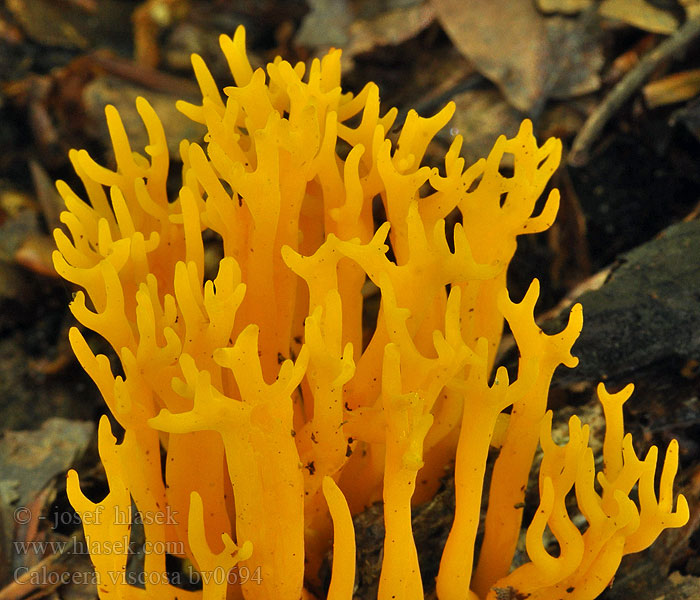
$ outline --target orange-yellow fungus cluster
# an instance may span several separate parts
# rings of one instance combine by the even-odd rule
[[[546,336],[534,323],[537,281],[519,304],[506,294],[506,270],[516,248],[516,236],[548,229],[559,207],[556,189],[535,217],[535,204],[560,160],[561,144],[553,138],[538,147],[527,120],[513,140],[501,137],[488,157],[465,170],[458,136],[446,154],[443,170],[421,166],[427,145],[453,114],[453,104],[428,119],[410,111],[395,144],[387,136],[397,111],[380,115],[378,87],[370,82],[356,97],[340,88],[340,50],[306,66],[278,59],[255,72],[247,60],[243,29],[220,41],[236,84],[221,93],[200,57],[192,59],[203,97],[202,106],[180,103],[180,111],[206,127],[205,145],[181,141],[182,187],[174,200],[165,192],[170,162],[161,122],[144,98],[136,102],[151,141],[143,154],[133,152],[116,109],[105,111],[117,161],[115,171],[96,164],[84,150],[70,154],[89,201],[63,183],[57,184],[66,204],[54,259],[57,272],[82,288],[70,306],[79,323],[105,337],[122,360],[123,375],[114,376],[106,356],[94,355],[76,327],[69,336],[78,359],[96,383],[125,435],[117,444],[104,417],[98,442],[111,491],[98,507],[83,496],[76,472],[69,473],[68,492],[91,547],[111,549],[93,554],[101,598],[174,598],[296,600],[324,594],[317,574],[330,547],[334,550],[328,598],[351,600],[355,576],[355,538],[351,516],[383,499],[385,531],[379,598],[422,599],[423,590],[411,525],[411,505],[431,498],[454,462],[457,509],[436,582],[439,600],[498,597],[502,588],[532,599],[593,599],[609,582],[623,555],[647,547],[664,528],[684,525],[689,515],[682,495],[674,507],[672,487],[678,460],[676,442],[667,449],[657,498],[655,490],[656,448],[640,461],[623,431],[622,406],[631,389],[613,395],[598,389],[608,423],[604,449],[605,469],[596,475],[586,427],[573,417],[566,446],[553,444],[545,403],[554,368],[578,362],[569,352],[582,327],[581,307],[574,307],[564,332]],[[510,571],[520,532],[525,489],[538,441],[544,450],[539,482],[540,506],[525,536],[530,562]],[[129,536],[130,522],[108,516],[130,513],[132,502],[142,516],[148,548],[139,588],[126,577],[128,546],[109,543]],[[522,355],[517,380],[510,382],[503,367],[489,380],[505,317]],[[166,576],[165,551],[188,558],[202,589],[185,592]],[[483,538],[477,561],[474,556],[489,446],[498,427],[501,447],[491,475]],[[363,347],[363,289],[369,280],[381,291],[381,305],[371,340]],[[204,236],[221,242],[222,256],[212,280],[206,275]],[[587,526],[579,530],[564,502],[574,492]],[[372,203],[380,197],[388,220],[375,230]],[[498,171],[505,152],[514,156],[512,177]],[[457,209],[461,221],[447,232],[445,218]],[[545,530],[560,548],[554,552],[544,541]]]

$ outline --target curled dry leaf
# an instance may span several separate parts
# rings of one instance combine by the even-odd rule
[[[650,82],[643,89],[643,94],[648,107],[653,108],[675,103],[683,102],[695,97],[700,93],[700,69],[692,69],[685,71],[672,74],[661,79]]]
[[[658,7],[646,0],[603,0],[599,8],[600,14],[607,18],[619,20],[649,32],[668,34],[676,30],[679,25],[679,20],[673,13]]]

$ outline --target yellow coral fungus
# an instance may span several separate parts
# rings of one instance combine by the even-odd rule
[[[379,598],[423,598],[423,585],[411,525],[411,505],[431,497],[454,460],[456,511],[436,582],[439,599],[498,598],[504,588],[527,598],[594,598],[608,583],[624,554],[646,548],[664,528],[681,526],[688,520],[688,505],[680,495],[674,511],[672,486],[678,459],[675,441],[666,452],[657,499],[654,485],[656,448],[640,461],[622,430],[622,404],[631,392],[598,392],[609,424],[604,446],[605,470],[596,477],[587,428],[572,418],[568,443],[561,448],[552,442],[545,398],[555,367],[577,365],[570,351],[583,323],[580,307],[573,308],[568,325],[559,335],[545,335],[534,323],[537,281],[518,304],[506,294],[506,272],[519,236],[549,228],[559,207],[556,189],[536,216],[534,206],[559,162],[562,144],[552,138],[539,147],[526,120],[514,139],[499,138],[490,156],[465,170],[457,136],[446,155],[443,172],[420,165],[430,141],[455,111],[451,104],[429,119],[410,112],[395,143],[386,138],[397,111],[380,114],[378,87],[370,82],[357,96],[341,92],[338,49],[307,66],[278,59],[255,72],[247,61],[243,28],[220,42],[236,84],[222,96],[202,59],[192,57],[203,98],[201,106],[180,103],[181,112],[207,128],[206,145],[182,141],[182,188],[174,200],[165,192],[170,163],[161,122],[144,98],[136,102],[150,139],[144,155],[133,152],[116,109],[106,109],[116,162],[114,171],[96,164],[84,150],[69,155],[87,193],[87,202],[64,183],[57,184],[66,204],[54,259],[57,272],[82,288],[70,307],[78,321],[107,339],[121,359],[123,375],[114,376],[106,356],[94,355],[76,327],[69,334],[77,358],[96,383],[125,435],[117,445],[104,418],[98,439],[111,491],[97,506],[82,496],[76,472],[69,473],[68,496],[85,518],[85,535],[91,546],[115,551],[93,554],[101,598],[232,598],[290,600],[324,594],[318,573],[329,549],[335,551],[328,598],[349,600],[353,594],[356,550],[351,516],[382,499],[386,529]],[[109,546],[129,535],[129,524],[107,515],[130,512],[132,501],[142,516],[149,545],[140,588],[124,578],[128,549]],[[539,435],[544,454],[539,476],[540,506],[524,537],[530,562],[510,571],[521,528],[524,494]],[[513,332],[521,354],[517,380],[511,382],[502,367],[488,383],[505,318]],[[479,559],[474,555],[489,445],[507,410],[510,416],[491,478]],[[185,593],[165,568],[165,552],[188,558],[202,588]],[[381,307],[369,343],[363,347],[363,289],[368,279],[381,291]],[[220,242],[223,255],[216,274],[205,274],[203,234]],[[573,489],[587,528],[576,527],[564,501]],[[372,202],[382,201],[388,221],[375,229]],[[515,157],[512,177],[498,171],[505,152]],[[444,218],[456,209],[462,217],[448,234]],[[542,539],[547,528],[560,549],[552,554]],[[98,509],[105,519],[87,518]]]

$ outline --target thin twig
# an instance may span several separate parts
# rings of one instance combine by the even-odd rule
[[[34,565],[21,569],[21,575],[17,575],[17,569],[12,581],[0,590],[0,600],[19,600],[32,593],[38,593],[40,598],[57,587],[72,580],[78,580],[74,577],[62,575],[71,569],[70,560],[77,545],[85,546],[85,540],[82,529],[68,540],[58,553],[49,555]],[[91,572],[86,575],[85,573],[80,574],[80,578],[89,576]]]
[[[678,29],[675,33],[645,55],[634,68],[626,74],[588,118],[574,140],[568,159],[569,164],[576,167],[582,166],[588,161],[590,147],[598,137],[607,122],[634,93],[638,90],[659,64],[672,55],[685,49],[700,33],[700,17],[689,20]]]

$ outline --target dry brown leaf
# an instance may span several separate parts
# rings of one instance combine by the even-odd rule
[[[643,89],[643,94],[648,107],[652,108],[686,101],[700,94],[700,69],[693,69],[670,75],[658,80],[650,82]]]
[[[598,75],[603,59],[596,28],[590,27],[591,20],[587,18],[573,21],[560,16],[546,17],[529,2],[512,2],[507,0],[431,0],[441,23],[460,52],[474,63],[475,67],[498,86],[512,106],[523,112],[537,113],[549,96],[568,97],[596,90],[600,83]]]
[[[546,13],[576,14],[589,7],[593,4],[593,0],[537,0],[537,5],[540,10]]]
[[[530,2],[513,2],[509,0],[431,0],[442,26],[461,53],[473,62],[481,73],[497,84],[512,105],[519,110],[528,112],[539,103],[545,91],[552,68],[550,60],[551,55],[544,18]]]
[[[89,43],[83,32],[80,31],[81,21],[85,21],[85,12],[74,9],[69,9],[61,3],[54,0],[5,0],[5,6],[10,10],[29,36],[34,40],[45,45],[73,48],[86,48]]]
[[[550,58],[555,65],[557,75],[550,84],[549,95],[554,98],[563,99],[575,97],[587,94],[599,89],[601,82],[599,74],[604,64],[604,58],[599,31],[595,22],[586,20],[577,21],[560,16],[554,16],[546,20],[548,31],[548,38],[553,51]]]
[[[600,14],[607,18],[619,20],[649,32],[668,34],[676,30],[679,24],[677,18],[669,12],[656,7],[652,3],[645,0],[603,0],[599,8]]]
[[[85,450],[94,430],[94,424],[86,421],[73,421],[61,418],[50,418],[42,424],[40,429],[28,431],[5,431],[0,443],[0,481],[17,481],[16,489],[19,504],[28,505],[52,478],[68,469],[76,458]]]
[[[0,521],[3,526],[0,532],[0,556],[5,556],[12,566],[30,566],[36,563],[35,558],[42,558],[41,554],[34,555],[33,549],[20,550],[13,545],[13,541],[30,541],[34,539],[43,539],[46,530],[39,532],[39,523],[45,516],[47,502],[53,491],[45,489],[55,477],[65,472],[86,449],[94,431],[94,424],[86,421],[75,421],[59,418],[51,418],[44,422],[40,429],[28,431],[5,431],[0,443]],[[23,593],[15,595],[11,585],[0,592],[0,598],[18,598],[33,590],[25,587]],[[49,557],[41,563],[53,563],[53,557]],[[7,578],[1,583],[8,583]]]
[[[435,11],[429,2],[398,8],[381,13],[370,20],[359,19],[354,21],[350,27],[350,40],[348,46],[344,49],[344,53],[351,57],[370,50],[377,46],[397,45],[413,37],[430,25],[435,20]]]

